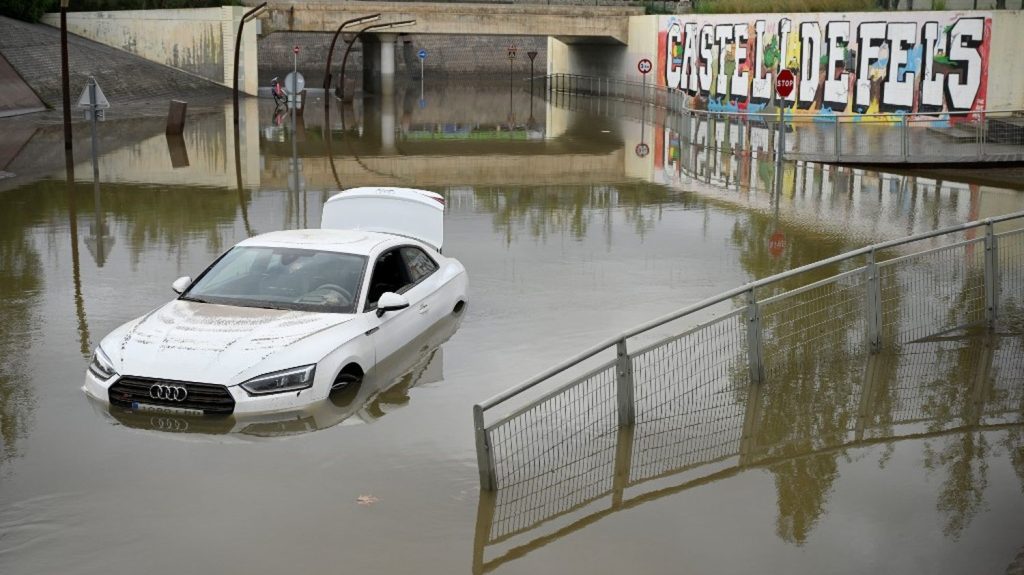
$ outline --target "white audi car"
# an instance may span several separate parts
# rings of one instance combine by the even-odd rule
[[[442,255],[444,199],[433,192],[401,188],[357,188],[333,195],[324,206],[321,228],[273,232],[247,239],[227,251],[194,280],[186,275],[172,283],[180,297],[114,330],[97,346],[85,376],[84,391],[94,398],[122,408],[184,414],[256,413],[298,409],[328,398],[331,392],[361,380],[368,371],[451,313],[460,313],[466,301],[467,279],[465,268],[456,260]]]

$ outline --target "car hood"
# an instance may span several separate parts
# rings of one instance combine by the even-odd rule
[[[141,318],[118,340],[105,347],[120,374],[150,377],[171,380],[233,385],[263,373],[317,362],[320,357],[310,357],[313,347],[304,354],[302,343],[317,334],[350,321],[353,315],[248,308],[176,300]],[[261,364],[267,369],[258,373],[245,373]]]

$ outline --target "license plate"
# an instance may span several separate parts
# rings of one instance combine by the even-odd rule
[[[177,415],[202,415],[204,414],[203,410],[159,405],[145,404],[147,403],[132,402],[132,408],[133,410],[157,413]]]

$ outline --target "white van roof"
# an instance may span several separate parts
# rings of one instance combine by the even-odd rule
[[[362,187],[343,191],[330,197],[324,205],[321,225],[322,229],[340,229],[373,231],[413,238],[440,250],[443,242],[443,228],[444,198],[439,194],[430,191],[407,188],[381,187]]]

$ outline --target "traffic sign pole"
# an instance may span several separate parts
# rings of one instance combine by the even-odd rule
[[[653,68],[653,65],[650,59],[644,58],[638,61],[637,68],[642,75],[642,88],[641,101],[642,105],[646,103],[646,84],[647,74],[651,72]]]
[[[781,198],[783,170],[783,159],[785,147],[785,102],[787,97],[794,90],[795,79],[793,73],[789,70],[784,68],[779,72],[776,82],[776,92],[779,98],[778,138],[777,136],[778,145],[776,157],[776,168],[775,189],[776,203]]]

